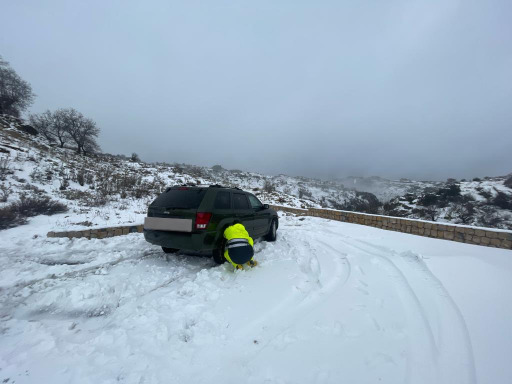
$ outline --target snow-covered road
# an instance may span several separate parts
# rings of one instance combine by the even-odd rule
[[[259,267],[234,273],[228,265],[217,266],[208,258],[174,255],[167,261],[161,250],[149,244],[138,234],[102,240],[25,238],[40,234],[36,221],[30,225],[5,231],[1,234],[0,277],[0,381],[21,383],[107,383],[111,382],[144,383],[496,383],[511,382],[512,369],[507,362],[512,353],[512,334],[510,324],[512,293],[512,252],[431,239],[321,219],[282,216],[277,243],[256,242],[255,248]]]

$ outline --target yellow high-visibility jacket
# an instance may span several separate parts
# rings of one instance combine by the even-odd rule
[[[225,230],[224,235],[224,236],[228,242],[229,241],[235,239],[246,239],[249,243],[252,248],[254,243],[253,240],[249,235],[245,228],[242,224],[235,224],[231,226],[230,226]],[[227,260],[231,262],[230,258],[229,257],[228,250],[227,247],[224,253],[224,256]]]

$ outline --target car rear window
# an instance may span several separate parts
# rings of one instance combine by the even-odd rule
[[[225,192],[218,192],[215,201],[214,205],[216,209],[230,209],[231,205],[230,192],[223,191]]]
[[[235,193],[233,195],[234,209],[242,210],[245,209],[250,209],[249,206],[249,204],[245,194],[241,194]]]
[[[166,208],[197,209],[199,206],[206,192],[206,189],[172,189],[168,191],[161,194],[152,204],[154,206],[162,207]]]

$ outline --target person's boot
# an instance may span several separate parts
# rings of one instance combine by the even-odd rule
[[[243,266],[239,264],[237,264],[235,268],[237,270],[242,270],[243,268]]]
[[[258,262],[254,260],[251,259],[247,264],[251,267],[256,267],[254,266],[258,265]]]

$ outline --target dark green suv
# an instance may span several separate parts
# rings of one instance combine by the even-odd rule
[[[223,234],[225,229],[236,221],[242,222],[252,238],[264,237],[268,241],[275,241],[278,227],[278,214],[266,204],[262,204],[254,195],[237,188],[227,188],[214,185],[209,187],[187,186],[178,186],[169,188],[150,204],[144,226],[144,234],[146,241],[161,246],[165,253],[172,253],[180,250],[199,251],[211,251],[216,262],[220,263],[224,262],[223,252],[224,244]]]

